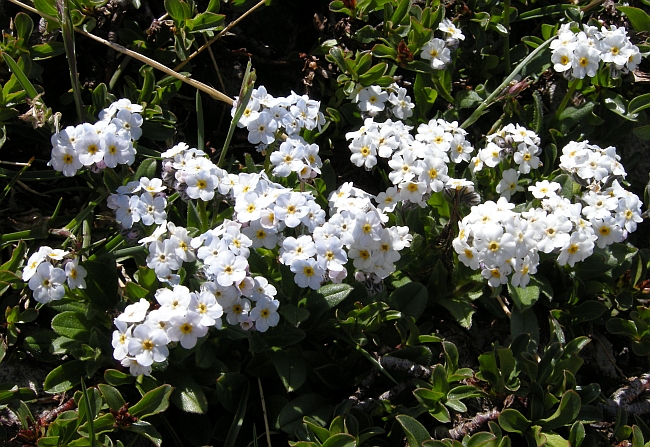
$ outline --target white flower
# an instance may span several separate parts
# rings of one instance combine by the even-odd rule
[[[513,194],[519,191],[523,191],[523,187],[517,184],[519,176],[518,172],[513,169],[508,169],[503,172],[503,178],[496,187],[496,192],[508,200],[510,200]]]
[[[237,297],[225,303],[224,304],[223,309],[226,314],[226,318],[228,323],[232,325],[240,323],[248,318],[250,310],[250,302],[248,299]]]
[[[116,201],[117,209],[115,210],[117,222],[127,229],[131,228],[134,222],[140,222],[142,212],[146,212],[138,196],[119,195]]]
[[[446,48],[444,40],[436,38],[434,38],[426,43],[422,50],[421,56],[423,59],[430,60],[432,68],[439,70],[443,70],[451,60],[451,55],[450,50]]]
[[[304,155],[304,149],[302,144],[296,140],[289,139],[281,144],[278,150],[270,154],[270,162],[274,165],[273,174],[282,177],[287,177],[292,172],[300,172],[305,165],[303,161]]]
[[[600,58],[604,62],[608,63],[609,62],[613,63],[618,66],[624,66],[628,60],[627,56],[623,50],[626,45],[627,41],[626,35],[624,34],[614,33],[616,34],[611,34],[603,39],[599,42]]]
[[[534,197],[538,199],[549,198],[557,195],[557,193],[561,188],[561,184],[554,182],[549,182],[548,180],[538,181],[535,185],[528,186],[528,190],[532,193]]]
[[[331,237],[326,239],[317,241],[315,243],[317,262],[325,269],[337,271],[344,269],[347,262],[347,255],[343,248],[343,244],[337,237]]]
[[[311,235],[302,235],[297,238],[291,237],[287,237],[282,243],[282,247],[280,251],[280,261],[286,265],[290,265],[297,259],[308,259],[316,254],[316,247]]]
[[[265,297],[258,300],[255,307],[250,311],[250,317],[255,323],[255,327],[259,332],[263,332],[267,331],[269,327],[277,326],[279,322],[279,315],[277,312],[279,305],[279,300],[270,299]]]
[[[112,335],[112,346],[114,349],[113,357],[117,360],[120,361],[125,358],[128,354],[128,342],[132,335],[132,326],[128,326],[126,322],[116,319],[114,323],[117,329]]]
[[[586,232],[580,231],[574,231],[569,240],[561,250],[557,260],[560,265],[564,265],[568,263],[572,268],[576,262],[582,261],[591,255],[593,252],[594,243],[592,239]]]
[[[157,310],[161,319],[168,321],[174,316],[180,316],[185,315],[191,303],[192,297],[188,288],[180,285],[175,285],[172,290],[165,288],[158,289],[155,294],[156,301],[161,305]]]
[[[248,137],[248,141],[252,144],[257,144],[259,143],[270,144],[276,140],[274,134],[278,127],[278,125],[271,114],[267,111],[263,111],[256,117],[258,118],[248,121],[247,128],[249,132]]]
[[[371,136],[367,135],[363,135],[363,136],[353,141],[349,146],[352,153],[350,160],[358,167],[364,166],[366,170],[369,170],[377,164],[377,150],[376,145]]]
[[[64,283],[66,279],[65,271],[59,268],[53,267],[50,263],[44,262],[37,267],[35,274],[30,279],[28,283],[29,288],[33,291],[34,299],[40,303],[47,303],[53,300],[60,300],[63,296],[65,292]]]
[[[192,175],[188,175],[184,178],[187,185],[186,193],[190,198],[195,199],[199,198],[204,201],[210,201],[214,196],[214,192],[217,186],[218,178],[207,170],[202,170]]]
[[[46,253],[43,249],[43,246],[38,251],[32,254],[29,258],[23,270],[22,275],[22,280],[25,281],[29,280],[36,272],[37,269],[40,264],[45,261],[46,257]]]
[[[384,192],[379,193],[376,198],[377,208],[384,212],[391,212],[394,210],[399,198],[397,187],[394,186],[390,187]]]
[[[67,277],[67,281],[70,289],[79,288],[83,289],[86,288],[85,278],[87,273],[86,269],[82,266],[79,265],[79,260],[76,258],[69,261],[65,264],[65,270]]]
[[[393,106],[391,110],[393,114],[397,118],[401,120],[411,117],[413,114],[413,110],[412,110],[415,106],[415,104],[411,102],[411,96],[406,95],[407,91],[404,87],[400,87],[397,92],[397,96],[396,94],[391,92],[388,100]]]
[[[586,45],[578,45],[574,50],[574,58],[572,62],[572,74],[575,78],[582,79],[586,76],[593,77],[596,75],[600,58],[599,52],[593,47]]]
[[[492,287],[497,287],[502,284],[506,284],[508,280],[507,273],[504,269],[507,269],[507,266],[503,265],[490,268],[486,268],[482,270],[481,275],[486,279],[488,279],[488,284]]]
[[[382,91],[381,87],[376,85],[372,85],[361,90],[358,95],[358,101],[360,110],[366,112],[372,116],[375,115],[379,112],[384,110],[386,102],[388,98],[388,94]]]
[[[167,346],[168,338],[165,332],[147,325],[142,324],[137,326],[133,331],[132,337],[128,341],[128,351],[130,355],[134,356],[136,361],[143,366],[150,366],[155,362],[163,362],[167,357],[169,353]]]
[[[106,133],[101,141],[104,157],[103,159],[108,167],[113,168],[117,166],[117,164],[131,164],[134,160],[133,148],[130,140],[124,136],[109,132]]]
[[[131,304],[124,309],[123,313],[118,316],[115,320],[120,321],[126,323],[138,323],[144,320],[148,310],[150,306],[149,302],[142,297],[137,303]]]
[[[598,238],[596,242],[599,248],[603,248],[616,242],[621,242],[624,237],[624,232],[618,225],[613,217],[609,216],[602,219],[594,219],[592,222],[594,232]]]
[[[551,56],[551,60],[554,65],[554,70],[558,72],[564,72],[571,69],[574,57],[572,49],[566,46],[561,46],[553,51]]]
[[[307,259],[295,259],[290,266],[291,271],[295,273],[294,280],[297,285],[304,288],[308,287],[314,290],[318,290],[320,288],[320,284],[324,276],[325,270],[317,264],[317,263],[312,257]]]
[[[246,270],[248,266],[248,263],[245,257],[236,255],[229,251],[218,253],[214,263],[210,265],[209,272],[216,277],[217,282],[222,286],[225,287],[241,282],[246,276]]]
[[[275,217],[279,220],[284,222],[287,227],[291,228],[295,228],[301,223],[301,219],[309,212],[309,207],[305,204],[306,200],[305,196],[296,192],[292,192],[290,193],[280,195],[276,200],[276,205],[274,208]]]
[[[208,327],[201,324],[202,316],[195,312],[189,311],[185,315],[181,316],[176,315],[170,318],[170,327],[167,332],[170,341],[180,341],[181,346],[186,349],[192,349],[196,344],[198,338],[207,335]]]
[[[444,33],[447,39],[459,40],[463,40],[466,38],[459,29],[455,26],[451,20],[444,18],[437,28]]]
[[[89,166],[102,160],[104,156],[104,151],[98,135],[93,132],[86,132],[82,137],[78,139],[75,145],[75,148],[79,156],[79,159],[84,166]]]
[[[147,266],[155,271],[159,278],[168,276],[174,270],[178,270],[182,264],[182,260],[177,256],[172,242],[168,239],[161,241],[158,240],[151,243],[148,248],[149,252],[149,255],[146,259]]]
[[[513,158],[514,162],[519,165],[518,171],[523,174],[528,174],[531,169],[537,169],[540,165],[540,161],[536,154],[538,147],[533,145],[529,146],[524,143],[520,143],[516,152],[514,153]]]
[[[58,144],[53,147],[51,155],[51,160],[47,163],[50,165],[57,171],[63,172],[66,177],[74,176],[79,169],[83,166],[76,151],[72,145],[62,145]]]
[[[151,365],[145,366],[140,364],[135,358],[130,357],[126,357],[121,360],[121,365],[124,367],[129,367],[130,373],[134,376],[138,376],[142,375],[146,376],[150,376],[152,369]]]
[[[117,112],[116,117],[111,120],[111,123],[117,127],[118,132],[123,131],[127,132],[131,139],[138,140],[142,134],[142,130],[140,127],[143,122],[143,118],[137,113],[132,113],[126,109],[122,109]]]

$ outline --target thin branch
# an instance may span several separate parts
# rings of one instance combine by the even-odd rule
[[[233,104],[234,100],[226,95],[207,85],[183,75],[154,60],[120,45],[111,42],[82,30],[78,28],[74,28],[75,31],[85,36],[103,44],[121,53],[138,60],[186,83],[197,89],[209,94],[213,98],[231,105]],[[56,18],[43,13],[17,0],[8,0],[11,2],[24,8],[25,9],[40,15],[48,20],[56,20]]]
[[[262,406],[264,423],[265,423],[265,429],[267,442],[269,447],[271,447],[270,429],[269,426],[266,408],[265,403],[264,395],[261,380],[258,376],[258,384],[260,392],[260,397]]]
[[[266,3],[267,0],[262,0],[239,17],[230,23],[220,32],[212,39],[203,45],[197,50],[193,53],[185,60],[179,64],[173,69],[179,70],[186,64],[195,57],[207,48],[213,43],[225,35],[230,29],[236,25],[247,16]]]
[[[486,425],[489,421],[493,421],[498,419],[500,412],[498,409],[494,408],[490,412],[478,413],[470,419],[449,430],[449,437],[455,440],[462,440],[467,435],[473,434]]]

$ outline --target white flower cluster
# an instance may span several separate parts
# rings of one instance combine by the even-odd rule
[[[385,90],[380,86],[374,85],[364,88],[360,86],[354,91],[350,98],[354,103],[358,103],[360,110],[368,116],[373,117],[385,110],[387,100],[392,106],[390,109],[391,113],[398,119],[405,119],[412,116],[415,104],[411,102],[411,97],[407,95],[407,88],[400,87],[396,84],[393,84]]]
[[[411,127],[404,125],[401,121],[395,122],[388,120],[382,123],[374,122],[372,118],[367,118],[360,130],[346,134],[346,139],[351,140],[349,147],[352,153],[351,160],[356,166],[362,166],[369,170],[377,164],[377,157],[389,159],[388,164],[392,170],[388,176],[390,180],[395,186],[377,196],[378,207],[384,211],[391,212],[398,201],[408,201],[424,207],[427,197],[433,192],[439,192],[448,187],[456,190],[457,184],[450,185],[456,180],[448,176],[448,163],[457,163],[469,161],[474,148],[466,139],[466,132],[458,126],[457,122],[450,123],[440,119],[433,119],[426,124],[420,124],[414,138],[410,133]],[[472,187],[472,182],[467,182],[460,186]]]
[[[514,163],[517,169],[512,168],[503,170],[502,178],[495,191],[509,201],[515,192],[523,191],[523,187],[518,185],[519,175],[530,173],[531,169],[538,169],[542,164],[538,156],[541,151],[539,137],[532,131],[518,124],[510,124],[505,126],[499,131],[487,136],[487,144],[471,161],[470,166],[475,173],[480,171],[486,166],[493,169],[505,161],[509,164]]]
[[[270,161],[274,167],[273,174],[279,177],[288,177],[292,172],[296,172],[301,181],[305,181],[314,178],[321,173],[322,162],[318,154],[319,150],[318,144],[309,144],[301,137],[297,135],[287,138],[284,142],[280,144],[279,149],[270,154]]]
[[[503,197],[496,203],[489,202],[473,207],[471,213],[463,219],[459,226],[459,236],[453,240],[453,246],[461,262],[473,269],[481,269],[482,275],[492,287],[507,283],[509,275],[512,286],[526,287],[539,262],[539,252],[557,254],[557,260],[560,265],[568,264],[572,267],[592,254],[595,245],[602,248],[625,239],[628,233],[636,230],[637,223],[641,221],[641,202],[636,195],[624,189],[614,177],[625,175],[614,148],[601,149],[586,142],[579,143],[571,142],[563,150],[560,167],[566,171],[591,182],[584,193],[574,203],[558,194],[560,187],[559,183],[544,181],[538,182],[528,188],[535,198],[541,200],[541,206],[522,213],[512,212],[513,205]]]
[[[107,206],[115,211],[117,222],[127,229],[132,228],[133,223],[140,222],[144,225],[149,226],[154,224],[160,224],[166,221],[167,215],[165,210],[167,203],[165,195],[163,192],[166,187],[162,184],[162,180],[157,178],[150,179],[143,176],[139,181],[131,181],[124,186],[120,186],[117,190],[117,194],[112,194],[109,196]],[[142,191],[140,195],[135,194]]]
[[[464,40],[465,37],[459,29],[455,26],[451,20],[447,19],[443,19],[438,29],[444,33],[445,39],[433,38],[423,46],[421,56],[422,58],[430,61],[432,68],[436,70],[444,70],[451,61],[451,51],[457,48],[460,40]]]
[[[260,144],[262,149],[275,142],[278,132],[283,130],[289,137],[299,134],[302,129],[310,130],[322,126],[325,122],[324,115],[319,111],[321,102],[310,99],[305,95],[297,95],[293,91],[289,97],[274,97],[268,94],[263,85],[254,90],[241,118],[238,123],[238,127],[245,127],[249,130],[248,141],[252,144]],[[237,106],[237,97],[231,113],[234,117]]]
[[[635,69],[641,61],[641,54],[638,47],[631,43],[624,27],[617,27],[613,25],[609,28],[603,27],[599,30],[594,26],[583,25],[583,31],[575,32],[571,29],[570,24],[563,24],[558,31],[558,38],[551,43],[552,54],[551,58],[555,71],[563,73],[565,77],[573,79],[581,79],[595,76],[601,61],[609,65],[613,77],[617,77],[621,73],[626,73]]]
[[[136,151],[132,143],[139,139],[142,134],[141,127],[143,120],[140,114],[142,106],[132,103],[127,99],[120,99],[98,114],[100,119],[96,124],[85,123],[75,126],[69,126],[53,135],[51,139],[52,148],[51,159],[48,164],[68,177],[74,176],[78,170],[85,166],[100,170],[106,167],[114,168],[119,164],[130,165],[134,162]]]
[[[78,258],[70,258],[70,253],[60,249],[53,249],[48,246],[41,246],[38,251],[30,256],[22,273],[22,281],[28,281],[28,286],[33,292],[34,299],[38,302],[44,304],[54,300],[60,300],[65,294],[64,284],[67,280],[69,289],[86,288],[85,277],[87,273],[85,268],[79,264]]]
[[[400,257],[398,251],[411,244],[407,227],[384,228],[385,217],[371,203],[368,195],[346,183],[330,197],[331,216],[329,221],[310,193],[295,192],[270,181],[262,174],[241,174],[231,177],[230,199],[234,201],[234,221],[226,220],[221,225],[193,238],[185,228],[164,222],[148,237],[139,241],[148,245],[147,266],[154,270],[159,279],[170,284],[172,288],[159,289],[155,297],[161,308],[148,312],[149,304],[146,300],[128,306],[115,322],[117,328],[113,337],[114,356],[135,375],[150,374],[152,365],[167,359],[169,342],[179,342],[184,348],[192,348],[211,326],[221,328],[223,314],[229,324],[263,332],[278,324],[279,318],[275,287],[264,277],[251,275],[248,260],[251,249],[261,248],[272,249],[279,247],[279,261],[291,268],[296,285],[317,290],[324,281],[341,282],[347,275],[348,255],[359,271],[383,279],[395,270],[394,264]],[[201,261],[206,279],[198,293],[179,285],[180,278],[176,273],[184,262]],[[281,231],[300,227],[302,235],[285,237]]]
[[[231,179],[226,171],[217,167],[206,155],[203,151],[190,147],[185,143],[180,143],[161,154],[163,158],[162,169],[162,180],[182,194],[184,199],[199,199],[203,201],[213,200],[216,190],[225,195],[230,189]]]
[[[346,272],[343,266],[348,260],[343,247],[348,250],[348,255],[357,271],[356,277],[375,276],[378,281],[385,278],[395,271],[395,264],[400,258],[399,251],[409,246],[412,239],[406,226],[385,227],[384,223],[388,221],[388,217],[371,203],[372,196],[355,187],[350,183],[346,183],[331,194],[329,200],[330,220],[312,234],[315,242],[316,264],[329,269],[329,278],[334,282],[339,282],[345,277]]]

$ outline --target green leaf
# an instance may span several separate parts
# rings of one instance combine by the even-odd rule
[[[431,439],[431,436],[424,426],[417,420],[409,416],[401,414],[395,417],[402,427],[404,431],[409,447],[420,447],[423,442]]]
[[[321,443],[326,441],[329,438],[330,434],[329,430],[323,427],[316,421],[312,418],[306,415],[303,419],[303,423],[307,426],[308,430],[312,432],[314,436],[316,436]]]
[[[530,285],[524,288],[518,287],[513,286],[508,283],[508,290],[515,304],[522,311],[532,307],[539,298],[540,291],[538,286],[528,284]]]
[[[58,334],[79,341],[89,341],[90,333],[94,323],[85,318],[85,316],[77,312],[67,311],[56,315],[52,320],[52,329]]]
[[[160,447],[162,443],[162,438],[158,431],[156,430],[154,426],[145,421],[139,420],[124,429],[142,435],[153,443],[158,447]]]
[[[650,125],[644,125],[646,126],[642,126],[634,128],[633,131],[634,135],[641,139],[646,140],[650,140]]]
[[[511,335],[513,339],[522,333],[526,333],[530,334],[533,340],[539,340],[539,325],[537,320],[537,316],[532,308],[528,308],[521,312],[518,307],[513,307],[511,314],[511,322],[510,320]]]
[[[132,375],[124,373],[124,372],[113,369],[107,369],[104,373],[104,380],[109,384],[113,386],[118,386],[133,383],[135,379]]]
[[[585,438],[585,430],[584,426],[581,421],[576,421],[571,427],[569,437],[569,444],[573,447],[580,447],[580,446]]]
[[[98,387],[104,398],[109,407],[113,410],[117,411],[126,403],[120,392],[115,387],[105,384],[98,384]]]
[[[44,388],[46,392],[53,394],[65,392],[80,383],[81,378],[86,372],[85,363],[80,360],[72,360],[53,369],[47,376],[44,382]]]
[[[126,284],[125,289],[125,293],[127,297],[131,300],[135,302],[139,301],[139,299],[144,298],[149,294],[149,291],[145,288],[141,286],[134,282],[131,281]]]
[[[539,423],[543,428],[545,430],[553,430],[568,424],[574,421],[580,411],[581,405],[581,399],[577,392],[570,390],[565,392],[561,399],[559,407],[554,414],[547,418],[540,420]]]
[[[413,393],[420,402],[424,405],[430,409],[434,408],[441,400],[445,399],[446,395],[445,393],[424,388],[419,388],[413,391]]]
[[[473,435],[468,439],[463,441],[463,447],[479,447],[492,446],[496,445],[497,438],[494,434],[487,432],[480,432]]]
[[[203,414],[207,413],[208,407],[207,399],[201,386],[185,372],[179,372],[173,375],[173,381],[174,389],[171,395],[171,401],[179,408],[188,413]]]
[[[11,257],[7,262],[3,263],[0,267],[0,271],[9,271],[15,273],[19,266],[22,261],[26,251],[26,242],[21,240],[13,251]]]
[[[512,432],[522,434],[527,430],[531,423],[531,421],[526,418],[517,410],[508,408],[502,411],[498,418],[498,422],[502,429],[508,432]]]
[[[3,52],[2,55],[5,61],[16,78],[30,99],[35,99],[38,93],[28,78],[15,61],[5,52]]]
[[[141,419],[150,415],[157,414],[166,410],[169,404],[169,399],[172,392],[172,387],[169,385],[163,385],[148,392],[142,397],[140,401],[129,409],[130,414]]]
[[[184,1],[178,0],[165,0],[164,5],[166,10],[175,22],[181,23],[190,18],[191,13],[188,5]]]
[[[23,46],[26,46],[32,33],[33,29],[33,22],[31,18],[26,14],[20,11],[14,18],[14,24],[16,32],[16,35],[18,38],[23,40]]]
[[[306,306],[311,315],[310,319],[316,319],[323,314],[330,310],[335,308],[345,300],[349,296],[353,289],[352,285],[346,284],[329,284],[322,287],[317,291],[310,291],[310,293],[306,299]]]
[[[293,392],[300,388],[304,383],[307,377],[307,369],[304,362],[300,356],[300,352],[298,350],[290,351],[283,351],[273,351],[269,353],[273,364],[283,384],[288,392]]]
[[[134,176],[134,180],[139,180],[144,177],[146,177],[150,179],[156,176],[157,163],[157,159],[147,159],[142,161],[137,170]]]
[[[617,4],[616,9],[624,13],[629,19],[631,24],[635,31],[640,32],[646,32],[650,31],[650,16],[642,9],[629,6],[618,6]]]
[[[412,316],[417,321],[424,311],[428,302],[428,291],[426,287],[420,283],[416,282],[410,282],[398,288],[391,293],[385,301],[394,309],[400,311],[403,315]]]
[[[217,30],[223,28],[225,20],[225,15],[221,14],[217,14],[209,12],[205,12],[199,14],[187,22],[190,27],[192,32],[204,31],[211,30]]]
[[[285,405],[282,409],[279,415],[279,424],[282,431],[289,434],[293,435],[296,430],[301,424],[304,416],[309,416],[315,420],[319,425],[324,426],[331,412],[329,404],[326,398],[320,394],[312,393],[314,394],[305,394],[294,399]]]
[[[23,344],[23,348],[33,356],[41,361],[52,362],[57,360],[60,358],[52,354],[54,349],[52,345],[53,340],[56,338],[56,334],[50,330],[39,330],[26,337]]]
[[[650,93],[645,93],[647,94],[640,95],[631,100],[628,105],[628,113],[632,115],[636,114],[642,110],[646,109],[646,108],[650,107]]]
[[[356,447],[356,438],[350,434],[344,433],[339,433],[330,437],[323,443],[321,447]]]
[[[50,16],[56,19],[58,16],[58,12],[55,5],[55,2],[51,0],[34,0],[34,6],[38,11]]]

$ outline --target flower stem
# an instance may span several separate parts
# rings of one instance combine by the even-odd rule
[[[559,117],[564,111],[570,100],[573,96],[580,80],[578,79],[574,79],[569,83],[569,87],[559,107],[555,114],[555,121],[559,121]]]
[[[504,11],[503,24],[506,29],[508,33],[504,38],[504,63],[506,68],[506,72],[511,72],[510,49],[510,40],[509,42],[510,34],[510,0],[504,0]]]

